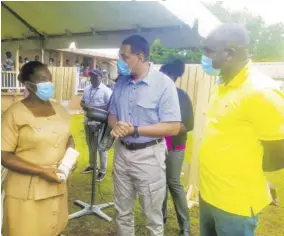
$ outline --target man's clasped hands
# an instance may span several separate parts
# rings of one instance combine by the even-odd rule
[[[131,123],[127,122],[118,121],[114,127],[113,128],[111,132],[111,136],[115,138],[125,137],[128,136],[132,135],[134,131],[134,127]]]

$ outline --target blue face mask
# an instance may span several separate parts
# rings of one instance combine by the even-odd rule
[[[41,100],[46,101],[47,101],[53,97],[54,93],[54,84],[51,82],[44,82],[36,84],[35,84],[37,88],[37,90],[36,94]]]
[[[119,59],[117,62],[117,66],[118,74],[124,76],[129,76],[131,73],[131,71],[128,66],[127,63],[126,64],[123,60]]]
[[[217,69],[213,68],[213,63],[212,59],[204,55],[203,55],[201,59],[201,62],[202,68],[204,71],[206,73],[211,76],[217,76],[219,75],[221,70],[219,69]]]

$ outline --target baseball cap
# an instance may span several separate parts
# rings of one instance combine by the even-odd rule
[[[89,76],[93,76],[91,75],[99,77],[103,77],[103,73],[99,70],[98,69],[94,69],[89,72]]]

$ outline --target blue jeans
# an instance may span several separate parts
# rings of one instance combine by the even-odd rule
[[[257,216],[248,217],[236,215],[226,212],[211,205],[206,202],[200,197],[200,236],[254,236],[254,233],[257,226],[258,220]]]

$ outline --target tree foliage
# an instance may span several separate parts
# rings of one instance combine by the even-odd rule
[[[203,51],[197,48],[189,49],[178,49],[166,48],[162,45],[160,40],[158,39],[156,40],[155,40],[151,47],[150,52],[150,60],[155,63],[158,64],[164,64],[172,61],[176,59],[180,59],[186,63],[188,64],[195,63],[200,63],[200,59]]]
[[[252,56],[253,61],[284,61],[284,27],[283,23],[278,23],[271,25],[266,25],[264,19],[260,16],[255,15],[246,9],[241,10],[237,11],[231,11],[223,6],[223,0],[215,3],[209,4],[206,5],[212,13],[216,15],[222,22],[227,23],[241,23],[246,27],[250,34],[251,39],[250,52]]]
[[[283,23],[279,23],[271,25],[266,25],[262,17],[254,15],[246,9],[239,11],[231,11],[223,6],[223,2],[219,1],[211,4],[206,4],[210,11],[224,23],[240,23],[245,25],[249,32],[251,38],[250,51],[253,61],[284,61],[284,27]],[[161,43],[158,38],[151,46],[150,57],[151,61],[157,64],[164,64],[179,58],[186,63],[200,63],[200,58],[202,54],[202,50],[200,48],[182,49],[177,49],[165,48]]]

